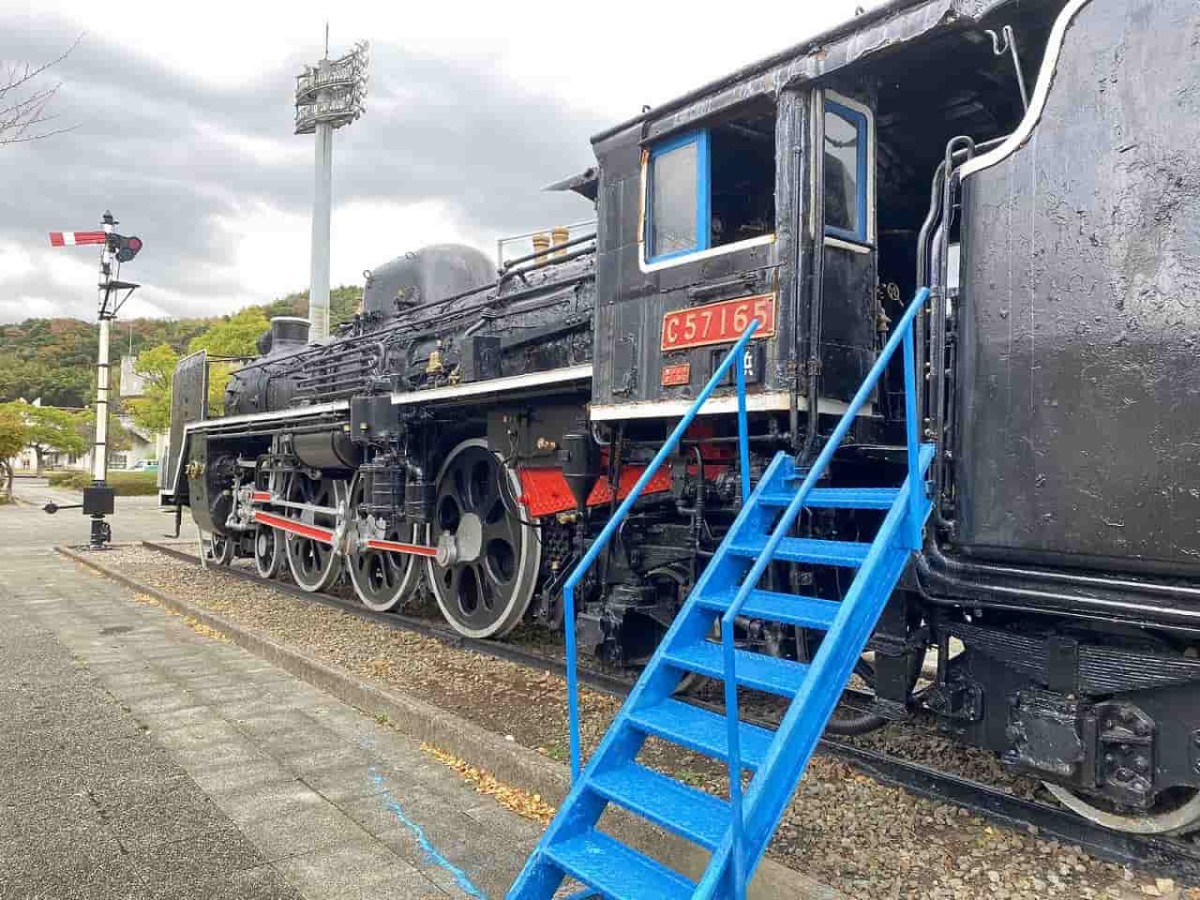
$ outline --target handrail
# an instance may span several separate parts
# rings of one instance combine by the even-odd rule
[[[581,742],[579,730],[578,683],[576,654],[574,590],[600,553],[623,523],[631,508],[667,457],[673,452],[704,404],[727,375],[734,360],[740,360],[736,375],[741,469],[742,501],[746,502],[750,493],[750,484],[744,353],[748,343],[759,327],[759,321],[754,318],[728,353],[641,476],[564,584],[564,622],[572,781],[578,780],[581,769]],[[620,485],[613,485],[614,494]]]
[[[744,852],[744,832],[742,774],[734,633],[734,623],[749,595],[755,588],[773,558],[779,545],[791,529],[812,490],[822,476],[899,346],[903,343],[905,351],[906,434],[908,475],[910,481],[908,527],[905,537],[912,549],[920,549],[920,521],[918,513],[922,498],[916,487],[919,476],[919,426],[915,393],[916,378],[914,356],[913,323],[929,298],[930,290],[923,286],[899,321],[888,341],[803,481],[721,620],[725,701],[728,730],[729,795],[732,815],[734,897],[744,897],[746,884]]]

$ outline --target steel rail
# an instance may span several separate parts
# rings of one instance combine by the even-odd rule
[[[1012,795],[997,787],[932,768],[916,762],[861,747],[843,739],[824,737],[817,746],[820,754],[849,763],[879,783],[900,788],[919,798],[953,805],[1005,827],[1077,846],[1094,857],[1200,885],[1200,845],[1184,837],[1138,835],[1105,829],[1061,807]],[[413,632],[451,646],[565,677],[565,662],[509,644],[472,639],[412,616],[372,611],[356,602],[332,594],[308,591],[286,582],[264,579],[253,572],[229,567],[213,569],[243,581],[258,583],[297,598],[318,603],[397,630]],[[619,698],[626,696],[633,686],[633,681],[592,669],[579,668],[578,679],[596,692]],[[195,554],[155,542],[142,541],[144,548],[199,566],[201,561]],[[772,728],[771,722],[748,716],[745,721]],[[723,714],[722,707],[691,700],[695,704]]]

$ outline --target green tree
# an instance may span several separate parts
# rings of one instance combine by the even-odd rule
[[[0,473],[5,479],[7,497],[11,498],[13,494],[14,475],[12,461],[28,443],[28,434],[24,419],[16,404],[0,404]]]
[[[129,451],[133,445],[132,436],[129,432],[115,415],[110,415],[106,439],[107,461],[110,465],[117,454]],[[89,408],[76,415],[76,430],[80,438],[84,442],[85,446],[93,444],[95,433],[95,416],[94,409]]]
[[[210,415],[219,415],[223,412],[225,391],[230,377],[237,367],[236,363],[219,361],[222,357],[236,359],[256,356],[259,337],[271,327],[262,307],[249,307],[216,324],[189,343],[189,352],[207,351],[210,359],[217,358],[209,365],[208,382],[208,409]]]
[[[170,345],[163,343],[140,353],[135,361],[135,371],[145,379],[144,396],[126,399],[125,404],[137,424],[151,432],[157,433],[169,430],[171,409],[171,390],[175,368],[179,360],[179,355]]]
[[[363,293],[363,287],[355,285],[342,285],[330,289],[330,328],[334,329],[351,320],[358,310]],[[268,318],[276,316],[295,316],[308,317],[308,290],[288,294],[261,307]]]
[[[205,349],[211,357],[251,357],[257,355],[257,340],[269,327],[269,322],[262,307],[249,307],[218,322],[190,341],[188,347],[190,354]]]
[[[44,455],[49,452],[57,452],[77,455],[83,453],[87,443],[80,437],[78,429],[78,413],[53,407],[24,404],[19,409],[25,421],[27,432],[27,446],[34,450],[38,475],[42,474]]]

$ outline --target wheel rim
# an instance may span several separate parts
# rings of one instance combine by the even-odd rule
[[[348,568],[355,593],[364,606],[375,611],[390,611],[403,603],[411,593],[420,571],[415,556],[365,549],[355,549],[349,553]],[[359,525],[372,537],[386,540],[419,542],[417,525],[401,526],[390,524],[385,527],[368,527],[362,518],[358,518]],[[356,484],[352,493],[351,510],[357,510],[362,500],[362,482]]]
[[[205,556],[209,561],[219,565],[230,565],[233,555],[233,542],[225,535],[212,534],[204,538],[203,544]]]
[[[254,546],[255,566],[260,577],[270,579],[277,577],[281,572],[283,565],[281,542],[279,535],[273,528],[260,524],[255,533]]]
[[[1099,825],[1117,831],[1139,834],[1162,834],[1179,833],[1193,830],[1200,821],[1200,791],[1193,788],[1178,788],[1165,791],[1150,810],[1144,813],[1134,812],[1122,813],[1097,805],[1098,799],[1094,800],[1063,786],[1043,781],[1045,786],[1058,801],[1077,814]]]
[[[296,583],[306,591],[320,591],[331,585],[340,572],[340,561],[333,547],[310,538],[288,533],[285,543],[289,568]],[[288,494],[288,500],[335,508],[341,492],[341,483],[326,479],[316,481],[296,473]],[[331,514],[289,509],[289,518],[332,531],[336,526],[336,517]]]
[[[540,562],[540,538],[537,527],[523,523],[513,510],[518,508],[514,497],[521,492],[515,474],[505,467],[482,439],[461,442],[446,459],[437,478],[433,521],[430,531],[431,540],[441,546],[453,546],[453,560],[444,566],[431,558],[427,563],[428,577],[439,608],[449,624],[461,634],[474,638],[500,637],[512,630],[521,620],[533,596]]]

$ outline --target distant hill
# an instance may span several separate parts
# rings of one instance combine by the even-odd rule
[[[357,310],[359,301],[362,296],[363,288],[358,286],[341,286],[330,289],[330,327],[334,328],[351,320]],[[308,308],[308,290],[289,294],[262,306],[268,318],[284,315],[306,316]]]
[[[40,397],[45,405],[80,408],[90,405],[93,391],[97,337],[97,323],[75,319],[55,318],[51,319],[28,319],[18,324],[0,326],[0,403],[22,398],[30,400]],[[113,330],[112,351],[114,362],[130,352],[131,334],[133,355],[165,342],[178,352],[185,352],[189,341],[228,316],[172,320],[154,319],[118,320]],[[341,286],[331,290],[331,327],[350,321],[356,310],[362,287]],[[308,291],[291,294],[261,305],[268,318],[280,315],[307,315]]]

